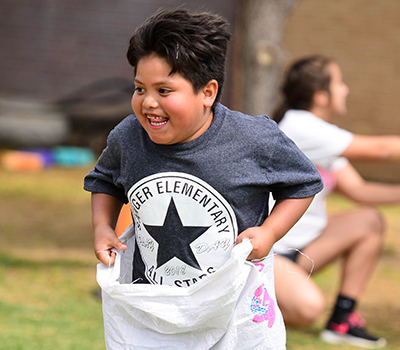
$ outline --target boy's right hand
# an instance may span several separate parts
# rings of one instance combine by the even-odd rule
[[[118,250],[123,250],[127,249],[127,246],[119,240],[114,230],[110,226],[106,225],[98,225],[95,230],[94,248],[96,257],[102,263],[107,266],[112,266],[115,262],[116,253],[110,250],[114,248]]]

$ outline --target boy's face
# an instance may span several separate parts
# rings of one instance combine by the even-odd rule
[[[135,84],[136,88],[131,101],[133,111],[153,142],[166,145],[187,142],[198,137],[206,131],[211,124],[213,117],[211,107],[215,99],[218,88],[216,81],[212,81],[205,87],[196,93],[191,82],[178,73],[170,75],[171,67],[166,60],[152,54],[140,60],[137,65],[136,70]]]

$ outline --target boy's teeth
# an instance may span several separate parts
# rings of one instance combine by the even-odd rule
[[[166,121],[162,122],[159,122],[151,121],[151,124],[157,126],[162,125],[166,123]]]
[[[164,118],[160,117],[148,117],[149,120],[151,124],[155,126],[159,126],[164,124],[168,121]]]

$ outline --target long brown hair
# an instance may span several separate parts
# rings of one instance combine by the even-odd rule
[[[279,123],[283,118],[285,113],[290,109],[297,109],[308,110],[311,108],[314,94],[318,91],[327,91],[329,94],[329,87],[331,79],[330,73],[327,66],[334,61],[326,57],[320,55],[316,55],[301,59],[293,63],[287,72],[285,78],[281,91],[283,96],[283,103],[276,109],[272,115],[272,119]]]

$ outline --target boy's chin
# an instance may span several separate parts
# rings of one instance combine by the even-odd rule
[[[163,137],[159,137],[154,135],[149,135],[150,138],[152,142],[161,145],[170,145],[175,143]]]

